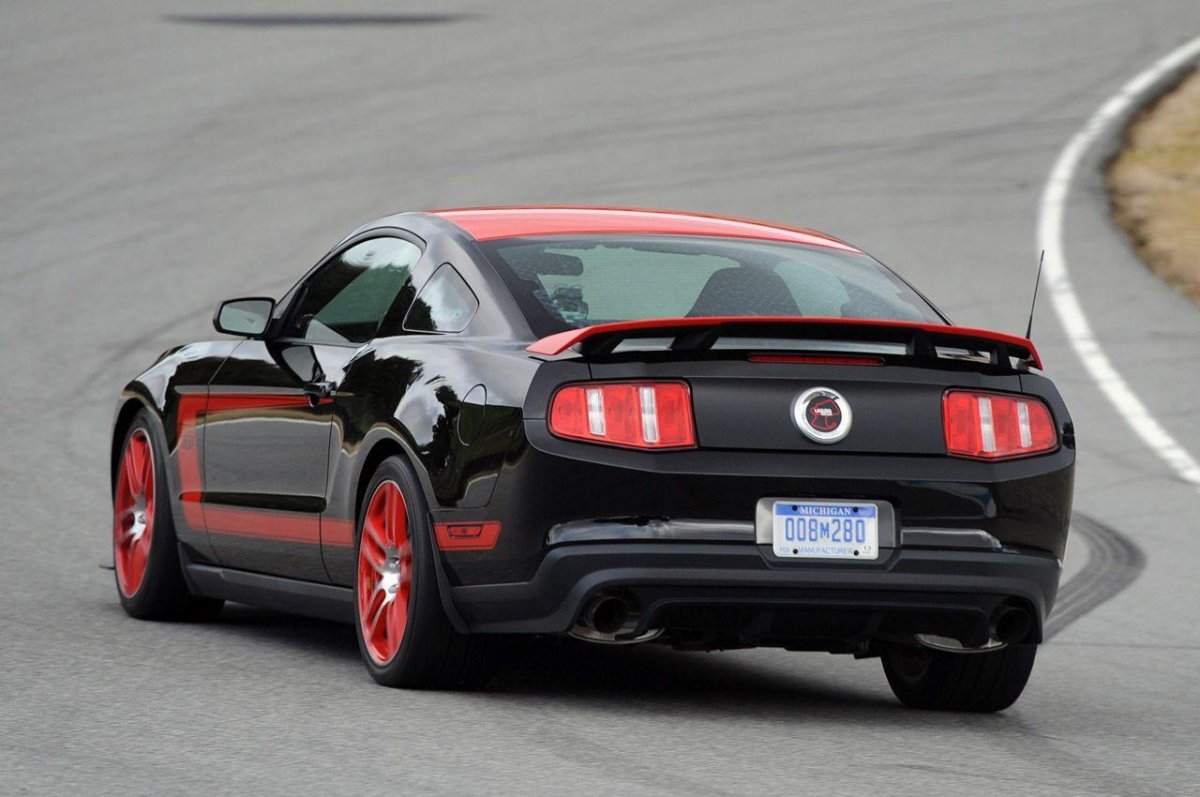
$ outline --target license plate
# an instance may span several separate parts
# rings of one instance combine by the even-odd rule
[[[776,501],[773,506],[773,549],[776,556],[790,558],[873,560],[879,556],[878,533],[879,520],[877,505],[842,501],[807,501]]]

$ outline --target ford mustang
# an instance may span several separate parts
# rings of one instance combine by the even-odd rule
[[[769,646],[880,658],[890,687],[906,706],[993,712],[1012,705],[1025,687],[1058,586],[1072,500],[1074,443],[1071,419],[1029,339],[954,325],[915,289],[857,247],[818,232],[758,222],[649,210],[523,207],[403,213],[369,223],[333,247],[283,298],[239,298],[219,304],[213,325],[229,338],[173,348],[124,388],[116,414],[111,453],[114,567],[120,602],[133,618],[212,619],[226,600],[353,623],[366,669],[381,684],[413,688],[478,687],[494,669],[498,643],[525,635],[568,635],[597,644],[661,643],[695,651]]]

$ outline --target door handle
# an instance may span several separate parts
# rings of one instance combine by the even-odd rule
[[[308,395],[310,403],[315,406],[331,398],[337,386],[333,382],[323,381],[317,381],[304,385],[304,392]]]

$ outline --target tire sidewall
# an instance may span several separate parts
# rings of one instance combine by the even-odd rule
[[[927,664],[920,673],[907,672],[901,657],[907,654],[902,648],[894,647],[883,651],[883,663],[886,677],[897,698],[906,705],[914,708],[955,711],[990,712],[1002,711],[1012,705],[1022,693],[1033,668],[1038,645],[1026,643],[1006,646],[994,651],[966,653],[953,653],[941,651],[928,651]]]

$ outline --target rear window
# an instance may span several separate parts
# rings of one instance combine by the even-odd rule
[[[543,336],[571,328],[616,321],[687,316],[790,316],[862,318],[940,323],[945,321],[916,291],[881,264],[866,255],[817,246],[738,239],[691,236],[606,235],[600,236],[561,236],[497,240],[480,244],[512,292],[535,334]]]

